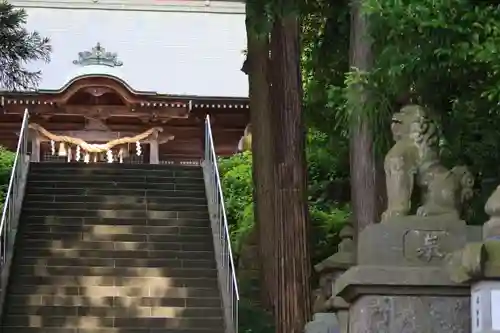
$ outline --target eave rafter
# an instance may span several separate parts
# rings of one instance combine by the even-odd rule
[[[214,109],[231,109],[248,110],[249,106],[248,102],[229,102],[207,103],[198,103],[191,100],[184,100],[178,99],[174,100],[170,100],[147,97],[138,100],[130,104],[138,107],[155,109],[170,108],[207,109],[205,110]],[[49,105],[53,106],[60,105],[65,105],[51,95],[43,94],[21,94],[23,93],[15,95],[11,94],[1,97],[1,106],[14,105],[28,106],[33,105]]]
[[[208,103],[194,104],[193,106],[194,108],[205,109],[227,109],[225,108],[232,109],[249,109],[249,104],[244,102],[242,103],[234,103],[236,104],[230,103]]]
[[[60,106],[53,104],[18,104],[19,107],[5,107],[4,113],[17,114],[22,114],[25,107],[29,107],[32,114],[42,116],[70,116],[97,117],[101,119],[106,119],[112,117],[135,117],[151,121],[168,119],[173,118],[189,118],[189,109],[186,107],[177,107],[173,106],[153,109],[145,107],[115,106],[103,105],[96,106],[90,105],[82,105]]]

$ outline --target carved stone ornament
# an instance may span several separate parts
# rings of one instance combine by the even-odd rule
[[[415,184],[421,188],[423,193],[423,199],[421,205],[416,211],[416,215],[423,216],[429,216],[447,214],[459,218],[462,204],[471,198],[473,193],[474,178],[466,166],[457,166],[449,170],[441,164],[437,147],[438,139],[436,126],[428,117],[426,110],[422,107],[417,105],[409,105],[404,107],[393,116],[391,128],[395,142],[385,158],[384,167],[386,175],[387,198],[388,206],[382,217],[382,221],[386,221],[394,217],[409,215],[411,210],[411,199]]]
[[[73,64],[78,65],[84,66],[95,65],[101,65],[111,67],[118,67],[123,65],[123,62],[118,59],[117,53],[107,52],[105,48],[100,45],[102,44],[98,43],[95,47],[93,47],[91,51],[84,51],[78,53],[78,59],[73,61]]]
[[[493,239],[498,240],[500,239],[500,186],[498,186],[492,194],[487,201],[485,205],[485,212],[491,217],[483,226],[483,235],[484,239],[491,240]]]
[[[439,236],[431,234],[432,233],[427,233],[424,238],[422,246],[416,249],[417,255],[420,258],[428,262],[435,258],[442,259],[445,255],[441,250],[439,242]]]

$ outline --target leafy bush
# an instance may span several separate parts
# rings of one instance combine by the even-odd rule
[[[307,156],[308,190],[309,210],[312,229],[311,235],[312,261],[316,263],[333,254],[339,241],[338,233],[350,215],[350,209],[347,203],[349,199],[349,193],[332,193],[332,186],[336,192],[344,192],[348,184],[349,169],[348,160],[348,149],[347,140],[327,134],[310,127],[307,138],[306,152]]]
[[[252,156],[250,152],[245,152],[226,158],[219,159],[219,168],[224,196],[228,221],[231,228],[230,233],[231,233],[232,245],[237,255],[242,247],[242,242],[251,230],[254,224],[252,170]]]
[[[0,209],[3,209],[3,205],[8,187],[8,185],[10,178],[11,171],[14,161],[15,157],[15,153],[8,150],[4,147],[0,145]]]

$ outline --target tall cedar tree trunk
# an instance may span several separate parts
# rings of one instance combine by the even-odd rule
[[[378,222],[381,207],[377,185],[381,184],[377,179],[380,172],[377,167],[373,143],[373,134],[368,120],[362,116],[355,116],[352,122],[350,134],[350,165],[351,187],[351,200],[353,207],[354,219],[357,224],[358,233],[370,224]],[[356,68],[362,72],[371,71],[372,63],[371,43],[368,37],[368,21],[366,16],[361,12],[362,0],[351,0],[350,68]],[[368,93],[362,86],[352,87],[358,91],[350,95],[353,100],[349,101],[353,114],[359,115],[363,111],[357,108],[364,108],[369,98]]]
[[[300,67],[299,24],[297,15],[291,14],[275,18],[271,36],[271,88],[273,119],[273,127],[275,154],[274,172],[276,185],[274,205],[275,204],[274,256],[277,278],[275,308],[276,333],[302,333],[305,325],[310,318],[311,310],[311,296],[310,285],[311,265],[309,249],[309,232],[306,187],[305,158],[305,131],[302,110],[302,91]]]
[[[273,266],[273,239],[274,211],[273,200],[274,196],[273,167],[273,147],[270,143],[272,142],[271,114],[269,104],[269,86],[268,77],[269,49],[269,38],[265,36],[258,36],[252,30],[254,26],[250,13],[251,9],[247,8],[247,16],[246,20],[247,30],[247,53],[246,70],[249,82],[250,110],[252,129],[252,150],[254,194],[254,214],[256,222],[256,230],[259,250],[261,301],[268,310],[272,310],[274,297]],[[252,17],[260,21],[263,17],[258,18]],[[260,14],[252,12],[253,16]]]

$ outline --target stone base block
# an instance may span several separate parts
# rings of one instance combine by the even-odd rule
[[[441,266],[444,258],[448,254],[461,249],[467,243],[467,227],[464,221],[439,217],[427,217],[408,216],[396,218],[385,223],[371,225],[364,229],[359,238],[358,255],[358,265],[406,266]]]
[[[439,267],[402,267],[380,266],[355,266],[339,277],[335,284],[333,296],[338,296],[350,303],[357,298],[363,295],[369,294],[384,295],[412,295],[447,296],[470,296],[470,285],[465,283],[463,284],[452,281],[446,269]]]
[[[471,333],[470,310],[470,298],[466,296],[393,296],[365,295],[358,298],[351,306],[349,314],[349,333],[366,333],[370,332],[377,333]]]
[[[335,286],[335,295],[342,298],[350,303],[349,316],[349,333],[460,333],[470,333],[470,288],[468,284],[453,283],[445,269],[436,266],[420,267],[363,266],[356,266],[350,269],[337,280]]]
[[[350,304],[348,317],[349,333],[471,333],[470,287],[469,283],[460,283],[452,280],[449,265],[454,253],[463,249],[469,241],[480,241],[482,235],[477,227],[468,227],[465,222],[450,216],[435,216],[427,217],[407,216],[398,217],[380,224],[371,225],[364,229],[358,239],[357,266],[352,267],[337,279],[335,283],[333,297],[340,297]]]

